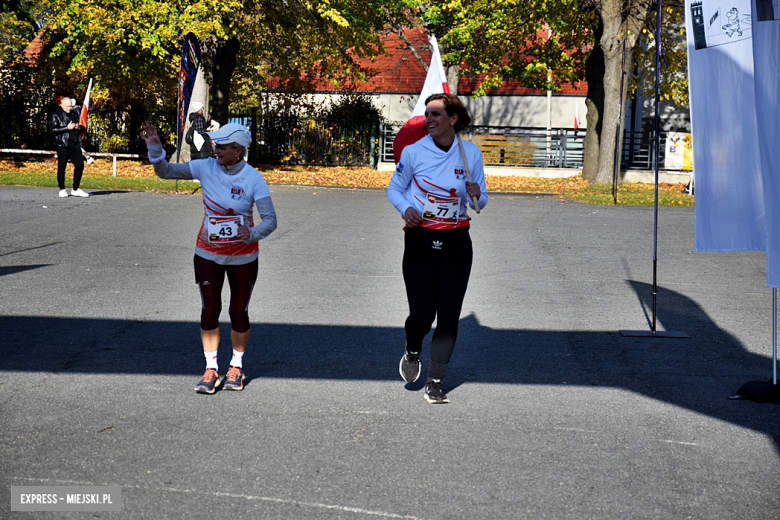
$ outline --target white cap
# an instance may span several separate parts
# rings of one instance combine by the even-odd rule
[[[249,130],[245,127],[239,124],[234,123],[230,123],[223,126],[218,130],[213,132],[206,132],[207,134],[215,143],[224,145],[225,144],[234,143],[244,147],[245,148],[249,146],[251,142],[251,135]]]
[[[197,112],[204,108],[204,104],[196,101],[191,103],[190,102],[191,111],[193,112]]]

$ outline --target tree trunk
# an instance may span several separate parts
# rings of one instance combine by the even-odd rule
[[[587,109],[586,118],[586,136],[584,142],[584,156],[582,178],[590,182],[595,180],[599,162],[599,150],[602,132],[602,118],[604,107],[604,89],[603,84],[605,67],[604,62],[604,54],[600,44],[603,31],[603,26],[599,17],[599,23],[594,33],[595,43],[586,63],[586,78],[588,89],[585,105]]]
[[[458,92],[459,79],[460,71],[460,64],[452,64],[446,67],[446,73],[447,81],[450,93],[457,96]]]
[[[212,118],[222,125],[227,124],[229,111],[231,77],[237,65],[237,57],[240,47],[240,43],[238,39],[234,37],[224,41],[216,41],[213,69],[212,94]]]
[[[586,78],[588,82],[588,94],[586,105],[588,109],[583,178],[591,182],[603,184],[612,182],[617,158],[616,154],[622,141],[622,132],[618,137],[618,130],[626,98],[621,99],[621,78],[624,82],[624,93],[627,84],[633,48],[636,43],[640,29],[644,24],[651,4],[649,0],[634,3],[627,16],[623,13],[624,5],[622,0],[604,0],[599,11],[599,26],[595,33],[596,43],[586,65]],[[625,70],[621,70],[625,48]]]
[[[204,116],[208,124],[210,117],[210,91],[213,78],[213,74],[215,63],[216,41],[213,37],[200,40],[201,56],[201,61],[193,88],[192,96],[191,100],[201,102],[204,106]]]

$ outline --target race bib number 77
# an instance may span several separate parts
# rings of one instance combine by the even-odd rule
[[[238,231],[239,226],[243,224],[243,216],[207,216],[208,234],[208,238],[209,242],[235,242],[241,240]]]
[[[429,193],[426,197],[422,218],[428,221],[445,224],[457,224],[459,215],[460,205],[460,197],[441,197]]]

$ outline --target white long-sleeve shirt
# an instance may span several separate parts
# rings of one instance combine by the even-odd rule
[[[470,219],[467,212],[468,206],[474,207],[466,191],[466,172],[458,142],[459,135],[447,152],[438,148],[431,137],[427,135],[415,143],[405,147],[386,191],[387,197],[396,209],[403,215],[409,207],[414,207],[423,218],[422,226],[437,229],[450,229],[467,225]],[[463,144],[473,182],[479,185],[481,192],[478,202],[481,210],[487,203],[487,196],[481,152],[475,144],[463,140]]]
[[[197,239],[196,250],[197,255],[222,265],[241,265],[252,261],[258,257],[258,241],[266,237],[277,228],[277,220],[269,190],[262,174],[243,161],[233,166],[221,167],[214,158],[196,160],[181,164],[169,163],[165,160],[165,152],[161,145],[149,145],[148,155],[157,176],[166,179],[199,180],[201,184],[205,214]],[[237,227],[242,223],[250,227],[250,238],[245,241],[237,237]],[[252,208],[254,202],[262,222],[255,227],[253,220]]]

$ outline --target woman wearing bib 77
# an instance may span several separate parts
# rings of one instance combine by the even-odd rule
[[[478,210],[486,206],[487,198],[481,153],[475,144],[461,140],[457,133],[470,124],[471,119],[464,105],[456,96],[449,94],[435,94],[426,99],[425,121],[429,134],[415,143],[405,147],[386,191],[389,200],[400,213],[405,222],[403,273],[409,305],[409,315],[405,323],[406,347],[398,369],[406,382],[416,381],[421,371],[420,355],[424,337],[430,331],[435,318],[437,324],[431,342],[430,361],[424,395],[428,402],[438,404],[450,402],[442,390],[442,383],[456,342],[458,323],[471,269],[473,252],[469,231],[468,206]],[[467,180],[466,167],[471,171],[473,183]],[[473,207],[476,198],[479,208]]]

